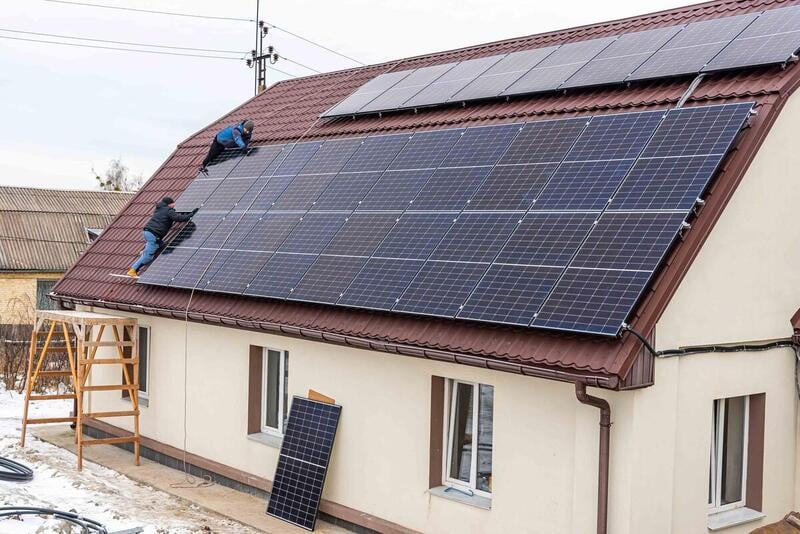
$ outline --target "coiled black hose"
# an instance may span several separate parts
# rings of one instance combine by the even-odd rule
[[[8,506],[10,507],[0,507],[0,518],[9,517],[14,517],[27,515],[32,516],[51,516],[71,524],[81,527],[84,534],[108,534],[107,529],[100,523],[94,520],[82,517],[75,513],[45,508]]]
[[[0,481],[26,482],[32,480],[33,476],[33,472],[32,469],[25,465],[10,459],[2,457],[0,457]]]

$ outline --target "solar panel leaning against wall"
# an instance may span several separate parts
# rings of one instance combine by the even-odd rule
[[[388,135],[306,142],[261,148],[249,157],[224,157],[207,178],[201,175],[186,190],[194,202],[211,188],[201,182],[219,182],[202,205],[195,230],[171,245],[140,279],[144,283],[387,311],[610,335],[617,335],[748,116],[752,104],[732,104]],[[232,187],[226,183],[245,180],[250,188]],[[222,207],[214,198],[227,198],[227,208]]]

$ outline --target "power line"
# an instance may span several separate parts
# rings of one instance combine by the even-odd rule
[[[6,36],[0,35],[0,39],[12,40],[29,42],[67,46],[108,50],[116,51],[133,52],[148,54],[164,55],[190,57],[241,61],[244,59],[227,56],[219,56],[173,52],[135,49],[75,43],[66,43],[62,42],[45,40]]]
[[[118,10],[154,14],[194,18],[214,20],[220,20],[246,22],[256,22],[252,19],[231,17],[211,16],[194,14],[179,12],[150,10],[101,4],[62,0],[43,0],[49,2],[54,3],[92,7]]]
[[[326,50],[341,57],[345,58],[358,64],[364,66],[365,63],[332,49],[286,29],[278,26],[274,24],[267,21],[266,24],[270,27],[288,34],[294,37],[313,45]],[[50,1],[57,1],[55,0],[47,0]]]
[[[161,48],[180,50],[225,53],[244,55],[249,52],[244,51],[240,51],[187,47],[131,42],[72,36],[28,31],[16,30],[4,28],[0,28],[0,31],[14,33],[75,40],[115,44],[138,46],[142,47]]]
[[[284,71],[280,69],[278,69],[270,65],[266,67],[276,72],[289,76],[289,77],[294,78],[295,78],[299,76]]]
[[[322,72],[318,70],[291,59],[284,56],[278,53],[278,57],[283,60],[292,63],[309,70],[315,73],[320,73]]]

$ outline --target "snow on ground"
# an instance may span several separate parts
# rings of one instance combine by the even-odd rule
[[[220,533],[257,534],[255,530],[206,511],[181,499],[135,481],[115,471],[85,460],[82,473],[76,470],[76,458],[73,453],[37,439],[28,432],[25,450],[19,446],[23,408],[23,396],[15,392],[8,392],[0,383],[0,455],[23,463],[34,469],[34,480],[26,483],[0,482],[0,506],[16,505],[52,508],[74,512],[103,523],[110,532],[136,527],[144,527],[145,534],[167,534]],[[0,518],[0,534],[68,534],[81,531],[77,526],[73,531],[61,521],[28,517],[23,521]],[[30,404],[29,417],[62,417],[71,411],[72,400],[36,401]]]

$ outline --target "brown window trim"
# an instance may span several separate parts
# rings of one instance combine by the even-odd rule
[[[249,353],[248,404],[247,434],[257,434],[261,432],[261,405],[263,366],[263,357],[264,349],[260,346],[250,345]]]
[[[431,401],[430,434],[429,471],[429,489],[442,486],[442,469],[443,447],[443,439],[442,435],[444,424],[445,380],[444,377],[432,376],[431,385]]]
[[[766,397],[765,393],[749,395],[749,411],[747,465],[745,496],[745,507],[761,512],[763,507],[762,501],[765,425],[765,409]]]

